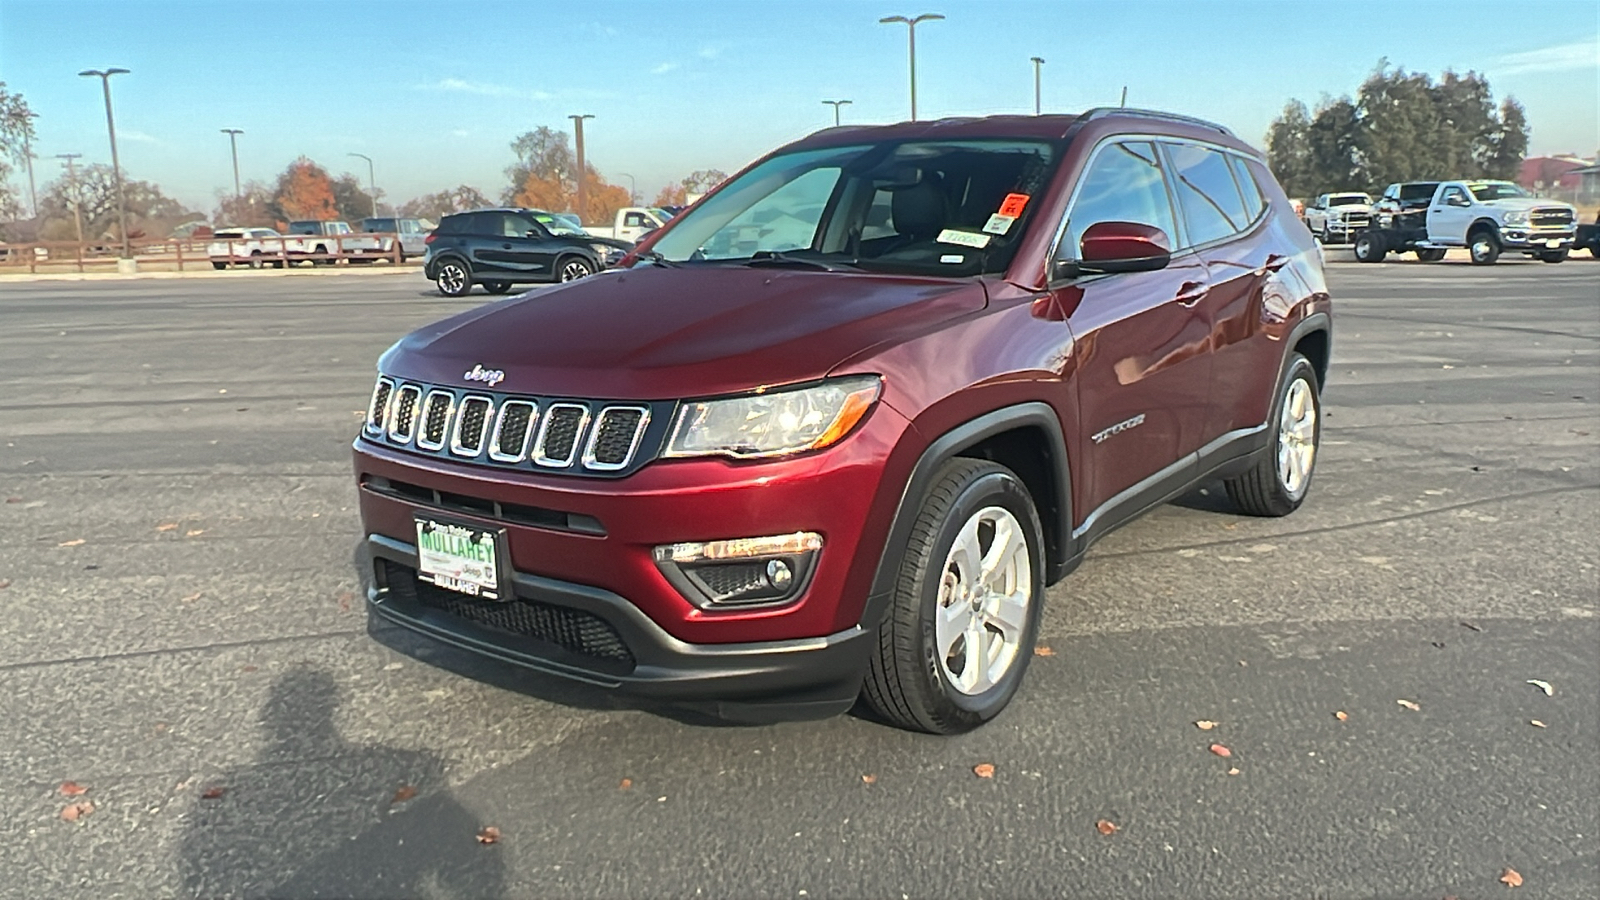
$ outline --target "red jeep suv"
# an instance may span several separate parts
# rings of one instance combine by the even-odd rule
[[[353,449],[361,513],[375,572],[369,602],[376,614],[443,641],[531,669],[743,720],[836,714],[863,697],[889,723],[933,733],[958,733],[994,717],[1015,694],[1031,657],[1046,588],[1071,572],[1094,541],[1115,527],[1209,479],[1220,479],[1245,513],[1281,517],[1300,506],[1312,477],[1332,328],[1319,252],[1259,154],[1222,127],[1178,115],[1099,108],[1080,115],[954,119],[823,130],[760,159],[658,231],[610,272],[468,311],[411,333],[383,354],[367,418]]]

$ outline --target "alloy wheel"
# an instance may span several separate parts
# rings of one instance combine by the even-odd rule
[[[1020,522],[1008,509],[991,505],[973,514],[961,528],[945,560],[934,613],[936,655],[946,681],[957,691],[968,696],[980,695],[1000,682],[1015,663],[1026,633],[1034,583],[1026,535]]]
[[[1304,492],[1313,467],[1316,450],[1316,402],[1310,387],[1303,378],[1296,378],[1291,384],[1284,401],[1280,418],[1277,463],[1277,473],[1284,490],[1292,497],[1298,497]]]
[[[447,263],[440,269],[438,277],[438,285],[447,293],[458,293],[465,284],[466,274],[461,267],[453,263]]]
[[[562,268],[560,278],[562,282],[568,282],[594,274],[588,263],[580,259],[571,259],[564,264]]]

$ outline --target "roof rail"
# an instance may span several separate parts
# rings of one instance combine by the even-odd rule
[[[1126,115],[1143,118],[1152,118],[1188,124],[1215,130],[1230,137],[1235,137],[1234,133],[1225,126],[1204,119],[1168,112],[1136,108],[1114,107],[1098,107],[1086,111],[1081,118],[1084,122],[1115,115]]]

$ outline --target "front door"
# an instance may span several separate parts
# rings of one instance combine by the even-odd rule
[[[1473,199],[1464,188],[1458,185],[1451,185],[1437,192],[1427,210],[1426,225],[1429,243],[1460,245],[1464,243],[1468,224],[1473,217]]]
[[[1211,359],[1208,351],[1211,325],[1203,303],[1209,285],[1206,268],[1198,253],[1178,252],[1166,267],[1158,271],[1084,276],[1060,286],[1056,292],[1074,336],[1083,462],[1076,513],[1078,523],[1112,501],[1136,500],[1142,485],[1158,473],[1185,478],[1179,462],[1198,448],[1206,419]],[[1168,235],[1171,246],[1181,246],[1181,237],[1158,157],[1150,142],[1120,140],[1097,147],[1070,208],[1057,258],[1076,259],[1083,231],[1099,221],[1126,221],[1155,226]]]

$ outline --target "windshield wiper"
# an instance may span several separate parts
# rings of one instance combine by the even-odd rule
[[[845,271],[839,267],[819,260],[789,255],[780,251],[756,251],[743,265],[756,267],[765,266],[782,266],[810,268],[822,271],[834,272]],[[844,264],[853,265],[855,261],[851,260]]]
[[[674,268],[679,267],[679,264],[666,259],[659,251],[650,250],[638,253],[637,258],[646,260],[658,266],[669,268]]]

